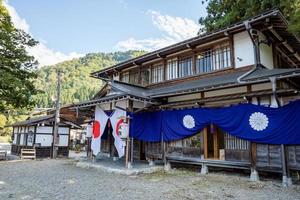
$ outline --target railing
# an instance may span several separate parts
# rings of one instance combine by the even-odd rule
[[[197,56],[196,63],[196,73],[203,73],[208,72],[215,71],[231,67],[231,51],[229,46],[225,46],[217,49],[211,50],[209,50],[201,53]]]

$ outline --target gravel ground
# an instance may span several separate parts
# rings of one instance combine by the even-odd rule
[[[45,160],[41,161],[22,161],[0,162],[0,200],[9,199],[67,199],[103,199],[107,200],[114,199],[210,199],[282,199],[286,200],[291,199],[300,199],[300,185],[295,185],[289,188],[281,188],[279,180],[271,180],[254,183],[249,182],[246,175],[211,173],[207,175],[201,175],[195,172],[178,170],[173,170],[169,173],[165,173],[161,172],[149,175],[127,176],[112,174],[108,174],[98,170],[77,168],[72,160]]]

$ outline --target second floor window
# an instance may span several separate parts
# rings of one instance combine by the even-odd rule
[[[124,72],[126,73],[123,73],[121,77],[121,81],[124,82],[129,83],[129,72]]]
[[[202,73],[214,71],[227,68],[231,66],[231,53],[230,48],[228,45],[224,45],[213,49],[209,49],[197,55],[196,64],[196,73]]]
[[[167,80],[171,80],[177,78],[178,78],[178,63],[177,59],[170,59],[172,60],[168,60],[167,63]]]
[[[162,72],[164,72],[164,68],[162,63],[155,65],[151,68],[151,83],[157,83],[163,81],[163,77],[164,73]]]
[[[186,58],[179,60],[178,64],[179,72],[179,77],[184,77],[192,75],[192,58],[190,57],[191,58]]]

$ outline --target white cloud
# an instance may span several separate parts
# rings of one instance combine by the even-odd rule
[[[51,65],[56,64],[63,61],[70,60],[74,58],[76,58],[84,56],[84,54],[80,54],[75,52],[72,52],[68,54],[65,54],[61,52],[50,49],[46,46],[46,42],[45,40],[41,40],[39,44],[32,48],[28,49],[29,54],[33,55],[39,62],[40,66]],[[24,18],[21,18],[16,11],[12,6],[8,4],[8,1],[4,1],[4,4],[8,11],[11,17],[13,23],[16,28],[21,29],[30,34],[30,27],[29,25]]]
[[[159,38],[135,39],[133,37],[123,41],[119,41],[115,46],[116,49],[121,50],[145,50],[150,51],[162,48],[180,41],[196,36],[200,26],[190,19],[187,18],[175,17],[168,15],[163,15],[158,12],[154,11],[148,11],[147,14],[151,15],[153,25],[157,28],[162,32],[162,36]]]

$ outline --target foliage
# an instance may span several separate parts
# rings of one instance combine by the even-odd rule
[[[36,76],[35,71],[37,63],[32,56],[28,55],[26,49],[35,46],[37,43],[30,35],[21,30],[15,28],[12,23],[7,11],[3,4],[2,0],[0,0],[0,113],[6,112],[10,109],[17,108],[21,108],[33,106],[33,102],[32,95],[38,93],[33,84],[33,80]]]
[[[82,101],[91,99],[100,89],[101,85],[101,81],[94,78],[90,77],[90,73],[108,67],[117,63],[140,55],[146,53],[143,51],[125,51],[127,52],[104,53],[90,53],[83,57],[60,63],[54,66],[48,66],[41,68],[38,72],[38,78],[35,84],[38,89],[44,92],[35,96],[36,106],[41,108],[42,107],[53,107],[54,105],[53,99],[56,95],[56,86],[57,76],[56,72],[58,68],[62,73],[62,81],[61,102],[64,106],[64,104],[74,103]]]
[[[9,135],[12,133],[12,127],[6,127],[18,121],[22,121],[26,119],[28,116],[28,112],[26,108],[23,109],[18,109],[10,110],[8,114],[6,115],[0,114],[0,136],[4,136]]]
[[[293,32],[298,36],[300,36],[300,0],[206,0],[209,1],[207,8],[208,15],[199,19],[199,23],[204,26],[199,32],[207,31],[208,32],[225,27],[229,25],[248,18],[256,15],[264,11],[274,8],[279,8],[290,23],[289,29]]]

